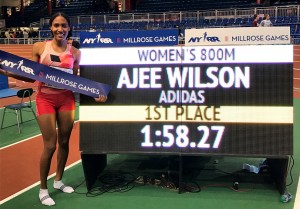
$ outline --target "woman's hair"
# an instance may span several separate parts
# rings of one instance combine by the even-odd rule
[[[66,14],[62,12],[57,12],[53,14],[49,20],[49,26],[51,26],[53,22],[56,17],[61,16],[65,18],[67,20],[69,27],[71,27],[70,24],[71,26],[70,19],[67,14]]]
[[[68,39],[72,37],[73,33],[72,35],[72,29],[71,27],[66,38]]]
[[[265,14],[263,18],[263,20],[266,20],[269,15],[270,14]]]
[[[74,40],[72,42],[72,46],[73,46],[78,49],[80,48],[80,43],[78,41]]]

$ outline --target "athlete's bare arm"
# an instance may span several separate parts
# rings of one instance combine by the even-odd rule
[[[73,47],[72,50],[74,59],[73,72],[74,75],[79,75],[79,66],[81,58],[81,54],[80,50],[72,46]]]

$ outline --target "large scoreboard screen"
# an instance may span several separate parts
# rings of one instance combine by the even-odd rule
[[[221,46],[205,47],[201,46],[189,47],[176,46],[172,47],[135,47],[113,48],[82,48],[81,76],[103,83],[111,84],[112,88],[106,103],[98,103],[88,96],[81,95],[79,112],[80,128],[80,150],[86,153],[157,153],[205,155],[211,155],[276,156],[291,155],[293,151],[293,47],[289,45],[266,45],[262,46]]]

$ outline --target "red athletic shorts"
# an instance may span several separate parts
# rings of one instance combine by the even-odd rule
[[[47,114],[54,114],[57,112],[66,111],[70,111],[75,110],[76,106],[75,105],[75,98],[73,92],[69,91],[65,91],[61,93],[55,94],[44,93],[40,91],[39,90],[36,96],[36,113],[38,117],[38,115]]]

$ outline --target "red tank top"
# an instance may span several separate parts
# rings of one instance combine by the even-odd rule
[[[39,63],[55,68],[52,70],[61,70],[68,73],[73,74],[73,70],[74,58],[72,52],[72,46],[69,44],[67,44],[67,49],[63,52],[55,52],[51,45],[52,41],[47,41],[45,44],[45,48],[42,54],[41,54]],[[39,90],[44,93],[48,93],[53,94],[61,93],[69,90],[63,89],[62,89],[40,82],[39,83]]]

